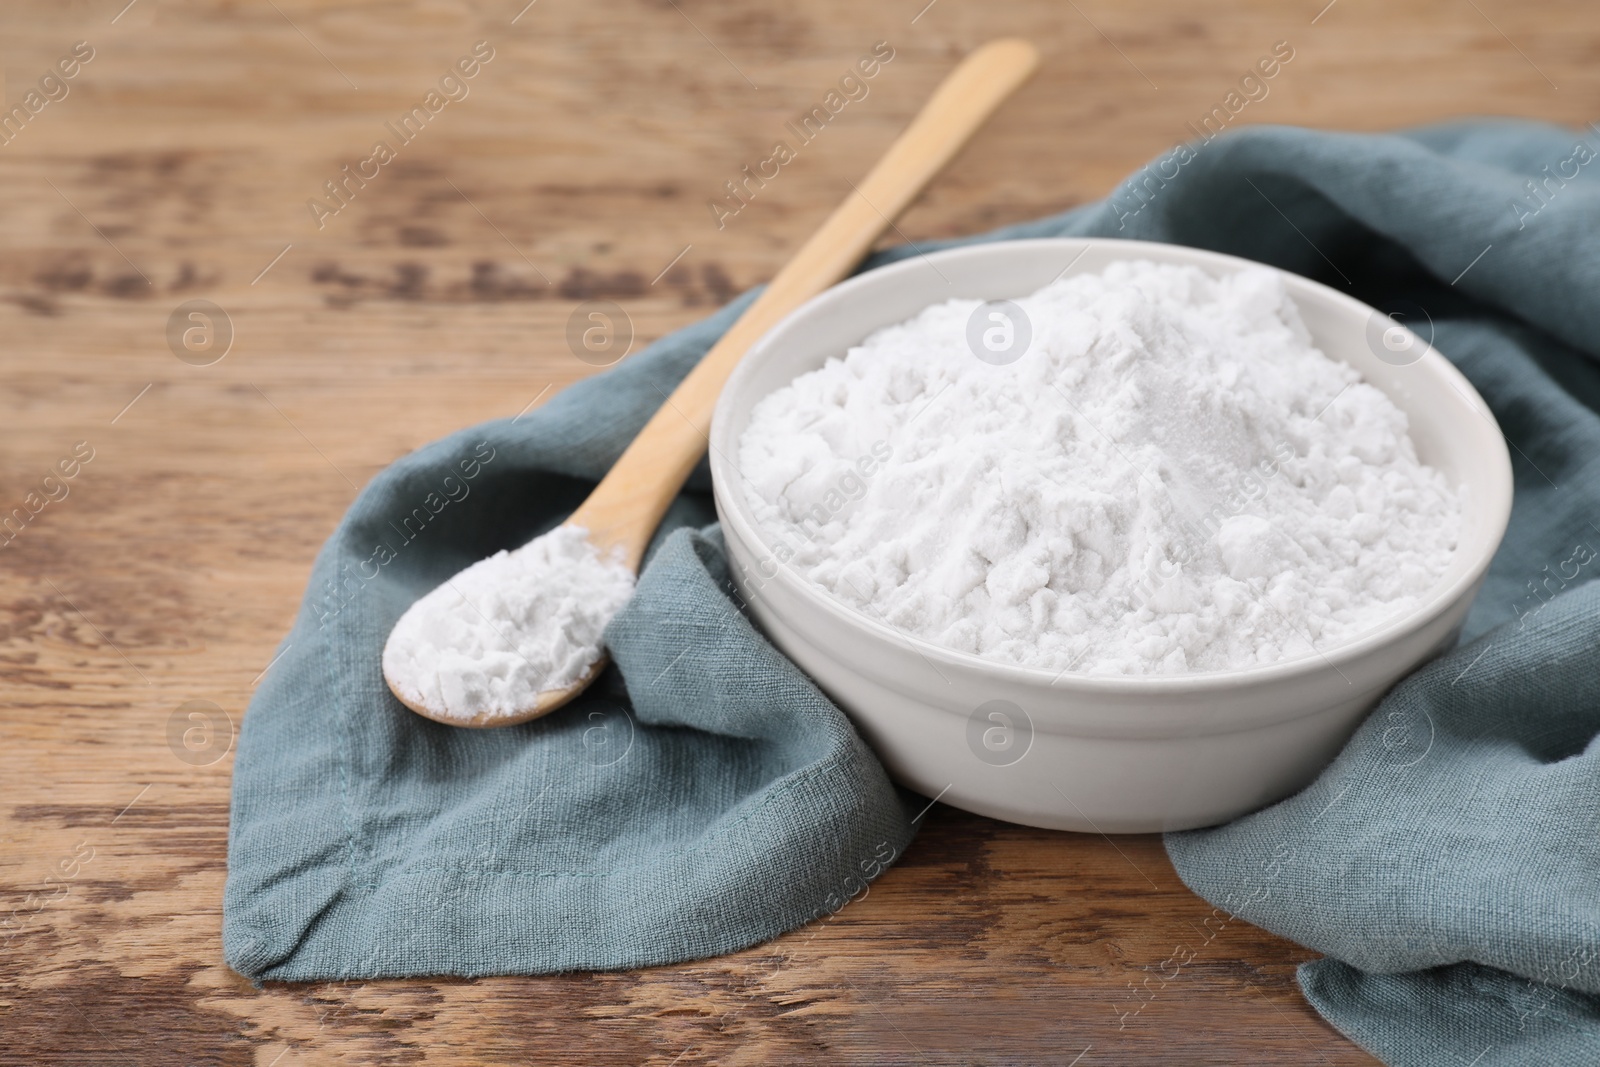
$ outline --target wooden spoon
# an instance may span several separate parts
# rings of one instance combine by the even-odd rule
[[[975,50],[947,77],[888,151],[666,400],[587,499],[566,522],[587,529],[590,542],[605,556],[619,551],[627,566],[637,573],[645,549],[673,499],[706,450],[713,410],[723,385],[748,348],[782,318],[809,299],[845,278],[934,176],[946,166],[987,119],[1031,74],[1039,61],[1036,48],[1024,39],[997,39]],[[586,688],[607,664],[604,654],[578,682],[566,688],[541,692],[530,708],[464,721],[406,699],[386,677],[401,702],[422,716],[455,726],[495,727],[529,721],[563,706]]]

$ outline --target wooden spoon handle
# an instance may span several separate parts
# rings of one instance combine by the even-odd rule
[[[1039,61],[1035,46],[1021,39],[998,39],[973,51],[945,80],[868,175],[837,208],[675,390],[569,521],[588,528],[592,542],[603,548],[621,546],[634,570],[664,513],[709,444],[708,433],[717,397],[738,361],[755,341],[796,307],[846,277],[883,232],[949,162],[996,109],[1030,76]]]

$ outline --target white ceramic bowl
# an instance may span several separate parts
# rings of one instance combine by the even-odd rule
[[[1316,344],[1330,357],[1350,364],[1406,412],[1419,457],[1465,489],[1463,530],[1453,562],[1420,605],[1359,638],[1321,653],[1254,668],[1174,676],[1096,677],[1020,667],[949,650],[898,632],[852,609],[774,560],[751,516],[732,464],[754,403],[884,326],[904,321],[931,304],[955,297],[1009,300],[1032,293],[1062,273],[1096,272],[1115,260],[1138,259],[1197,266],[1217,276],[1257,264],[1180,246],[1098,239],[1049,239],[987,243],[917,257],[866,273],[823,293],[786,318],[751,349],[724,389],[714,418],[710,449],[717,507],[739,590],[766,634],[845,709],[897,781],[930,797],[995,818],[1044,827],[1111,833],[1194,828],[1235,818],[1301,789],[1328,763],[1387,688],[1453,642],[1508,522],[1512,491],[1510,463],[1500,430],[1467,379],[1426,343],[1359,301],[1295,275],[1283,277]]]

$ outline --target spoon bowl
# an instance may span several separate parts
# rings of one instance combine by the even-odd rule
[[[539,693],[534,703],[525,709],[509,715],[497,715],[485,712],[468,719],[452,718],[420,701],[415,701],[403,695],[386,672],[385,680],[396,699],[411,711],[423,717],[445,725],[472,728],[499,727],[519,724],[547,715],[568,703],[584,691],[599,675],[609,663],[609,656],[602,651],[600,658],[593,663],[577,681],[563,688],[543,691]]]

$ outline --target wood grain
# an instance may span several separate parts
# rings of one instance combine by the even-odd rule
[[[96,55],[0,152],[0,515],[9,514],[81,440],[94,455],[0,552],[0,920],[0,1063],[13,1064],[706,1063],[1369,1064],[1304,1005],[1292,980],[1305,951],[1238,922],[1207,938],[1209,907],[1181,887],[1154,838],[1102,839],[1009,827],[937,806],[904,861],[834,919],[727,958],[641,972],[528,979],[249,986],[219,956],[232,730],[293,616],[313,554],[362,483],[394,458],[461,425],[518,412],[598,369],[567,347],[567,320],[584,301],[612,301],[634,350],[770,276],[973,42],[1015,33],[1040,45],[1044,66],[899,225],[914,240],[975,232],[1087,202],[1174,142],[1281,39],[1296,56],[1238,119],[1374,130],[1472,112],[1589,123],[1600,74],[1600,10],[1578,0],[1362,0],[1048,3],[1043,0],[758,4],[744,0],[536,0],[344,0],[19,0],[0,9],[0,63],[13,104],[80,40]],[[880,39],[896,51],[872,84],[720,229],[708,204]],[[483,39],[495,58],[319,230],[307,205]],[[167,340],[169,316],[190,299],[220,305],[235,334],[226,358],[205,367],[179,360]],[[189,701],[211,701],[225,717],[212,737],[168,738],[172,718]],[[1162,966],[1181,943],[1197,953],[1184,967]]]

